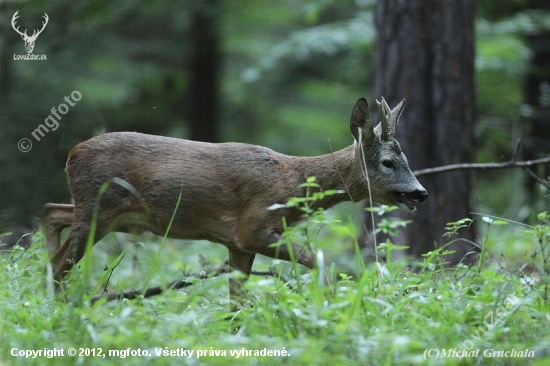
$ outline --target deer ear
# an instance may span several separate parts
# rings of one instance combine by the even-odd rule
[[[369,141],[373,139],[375,135],[373,127],[373,120],[370,114],[367,101],[365,98],[360,98],[356,103],[353,109],[350,120],[350,128],[353,135],[356,141],[359,141],[359,133],[358,128],[362,129],[363,142]]]

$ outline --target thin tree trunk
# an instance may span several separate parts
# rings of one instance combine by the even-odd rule
[[[10,62],[14,62],[9,58],[8,47],[9,43],[8,39],[9,31],[9,17],[7,11],[7,7],[6,3],[0,3],[0,96],[8,95],[11,85],[11,79],[9,78],[10,74],[9,70]]]
[[[526,159],[533,159],[547,155],[550,151],[550,108],[549,104],[550,92],[550,32],[546,31],[541,33],[528,35],[527,37],[532,53],[524,87],[525,102],[530,108],[531,113],[522,120],[526,124],[525,155]],[[529,9],[550,11],[550,1],[546,0],[529,0]],[[540,197],[535,188],[537,183],[530,178],[527,185],[527,191],[531,198],[531,203],[535,203]],[[539,168],[539,175],[545,177],[550,175],[550,171],[545,164]]]
[[[216,142],[220,139],[218,135],[219,85],[219,78],[220,60],[218,22],[219,5],[217,0],[202,0],[195,3],[191,31],[193,50],[190,70],[191,74],[190,100],[191,104],[191,128],[190,139],[199,141]]]
[[[405,97],[406,107],[397,130],[397,136],[413,170],[451,164],[473,162],[473,131],[475,100],[474,79],[474,0],[379,0],[376,7],[375,19],[378,32],[375,45],[375,78],[374,93],[375,97],[384,96],[392,106]],[[444,244],[444,234],[446,223],[468,217],[473,210],[473,174],[467,171],[457,171],[421,178],[421,182],[428,191],[429,197],[425,204],[419,206],[417,213],[412,215],[400,213],[400,217],[414,220],[396,240],[397,244],[410,246],[408,253],[416,256],[434,249],[434,243]],[[446,259],[456,264],[472,246],[461,241],[451,247],[458,252]],[[460,237],[471,240],[476,236],[472,227],[460,232]]]

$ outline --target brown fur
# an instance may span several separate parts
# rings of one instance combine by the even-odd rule
[[[300,212],[294,209],[267,210],[273,203],[285,204],[290,197],[305,196],[305,190],[299,186],[310,176],[314,176],[323,189],[345,189],[341,176],[349,189],[353,200],[359,201],[368,197],[367,182],[360,170],[357,143],[332,154],[312,157],[298,157],[281,154],[264,147],[239,143],[214,144],[128,132],[120,132],[101,135],[79,144],[70,152],[67,164],[68,179],[75,205],[68,205],[46,204],[44,208],[47,241],[51,251],[55,253],[52,258],[55,280],[61,280],[67,270],[82,258],[99,190],[102,184],[111,180],[110,185],[100,199],[95,240],[99,240],[110,231],[128,231],[137,228],[164,236],[181,193],[181,199],[168,237],[182,239],[203,239],[225,245],[229,251],[229,265],[248,276],[256,253],[270,257],[291,260],[286,245],[275,249],[269,245],[278,241],[283,230],[282,216],[290,226],[300,220]],[[359,127],[363,132],[362,142],[366,157],[373,200],[381,203],[405,205],[396,197],[408,195],[415,204],[423,201],[427,195],[408,167],[406,160],[393,136],[384,136],[373,128],[366,100],[360,99],[355,106],[350,125],[357,140]],[[300,245],[292,244],[297,262],[311,268],[315,265],[315,256]],[[351,198],[346,194],[339,194],[318,202],[316,206],[327,208]],[[242,281],[230,280],[230,292],[233,299],[240,299]],[[59,237],[61,229],[72,225],[71,233],[61,247]],[[396,165],[391,172],[380,163],[389,158]],[[122,179],[134,188],[141,197],[133,193],[131,188],[115,182],[114,178]],[[388,116],[401,113],[402,107],[400,103],[400,111],[388,111]]]

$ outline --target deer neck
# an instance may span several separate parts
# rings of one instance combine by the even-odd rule
[[[303,174],[305,178],[312,176],[316,176],[316,183],[320,185],[323,191],[332,190],[338,190],[346,192],[328,196],[315,203],[314,207],[328,208],[338,203],[352,200],[358,202],[366,197],[364,178],[359,170],[359,166],[353,145],[333,153],[312,157],[303,158]]]

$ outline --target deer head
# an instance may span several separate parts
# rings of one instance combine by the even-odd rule
[[[45,20],[42,24],[42,29],[38,30],[34,30],[31,36],[26,35],[26,28],[24,32],[19,31],[19,25],[16,29],[16,20],[19,16],[17,10],[12,18],[11,22],[12,28],[19,34],[20,34],[25,43],[25,46],[27,53],[31,54],[34,48],[35,42],[40,33],[43,31],[47,24],[49,19],[46,12],[44,16]]]
[[[371,190],[372,200],[381,203],[395,205],[406,211],[414,211],[417,205],[426,199],[427,193],[409,168],[407,159],[401,150],[399,143],[395,138],[395,130],[404,107],[403,99],[392,111],[383,97],[381,102],[377,102],[381,118],[381,122],[375,127],[365,99],[361,98],[357,102],[353,110],[350,123],[350,127],[355,140],[355,155],[358,159],[363,177],[367,179],[368,187],[363,187]]]

